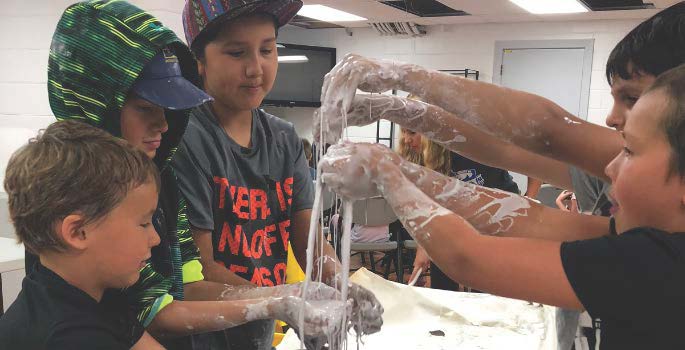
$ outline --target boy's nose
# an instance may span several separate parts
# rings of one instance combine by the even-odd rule
[[[150,240],[149,241],[150,247],[152,247],[156,246],[160,244],[161,240],[158,233],[154,230],[152,230],[152,232],[150,236]]]

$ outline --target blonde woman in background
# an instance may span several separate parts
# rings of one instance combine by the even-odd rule
[[[405,159],[415,164],[424,165],[422,135],[406,128],[400,127],[400,136],[397,149],[398,154]],[[398,241],[398,242],[413,239],[402,225],[399,220],[397,220],[389,225],[390,241]],[[398,281],[399,283],[403,283],[405,281]],[[419,283],[418,285],[423,285]]]
[[[422,165],[428,168],[448,176],[452,176],[451,161],[451,152],[434,142],[425,137],[421,137],[421,154],[418,158],[422,160]],[[418,247],[413,265],[413,271],[408,281],[413,281],[416,276],[426,272],[430,269],[431,273],[431,288],[437,289],[458,290],[458,285],[445,276],[430,260],[427,254],[423,248]],[[425,284],[422,278],[417,278],[416,285],[421,286]]]
[[[448,176],[454,176],[452,165],[452,152],[425,137],[422,137],[421,144],[421,157],[425,167]],[[431,262],[427,254],[423,248],[418,246],[414,262],[412,274],[409,280],[412,281],[417,275],[427,271],[430,267],[431,284],[431,288],[456,291],[459,290],[459,285],[446,276],[436,265]],[[423,285],[422,284],[420,280],[416,285]]]
[[[422,135],[420,134],[405,128],[400,128],[401,134],[399,141],[398,153],[404,158],[411,162],[416,164],[423,165],[422,139]]]

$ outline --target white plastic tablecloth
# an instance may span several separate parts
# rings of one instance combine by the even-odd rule
[[[532,305],[525,301],[510,299],[484,294],[453,292],[408,286],[388,281],[363,268],[351,276],[350,280],[374,292],[385,309],[383,326],[380,332],[363,338],[359,349],[373,350],[388,349],[486,349],[557,350],[557,340],[553,307]],[[290,330],[276,349],[281,350],[297,350],[300,345],[297,335]],[[351,334],[348,341],[348,349],[356,349],[355,336]],[[442,331],[445,336],[431,335],[431,331]]]

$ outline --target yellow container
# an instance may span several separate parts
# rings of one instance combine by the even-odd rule
[[[292,248],[289,242],[288,247],[287,263],[286,272],[286,284],[292,284],[304,281],[306,276],[304,272],[298,263],[292,251]],[[284,336],[283,327],[287,323],[277,320],[276,319],[275,331],[272,346],[276,347],[282,340]]]
[[[286,274],[286,284],[292,284],[304,281],[305,279],[305,274],[304,272],[298,263],[293,253],[291,246],[289,242],[288,247],[287,261]]]

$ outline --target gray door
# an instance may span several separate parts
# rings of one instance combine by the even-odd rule
[[[572,114],[587,120],[590,80],[592,64],[593,40],[569,40],[567,41],[531,41],[497,42],[493,82],[514,89],[533,93],[550,99]],[[521,174],[511,173],[523,194],[527,186],[527,178]]]
[[[511,88],[536,94],[547,98],[553,101],[575,116],[581,116],[581,96],[585,48],[559,48],[555,49],[506,49],[502,50],[501,85]]]

